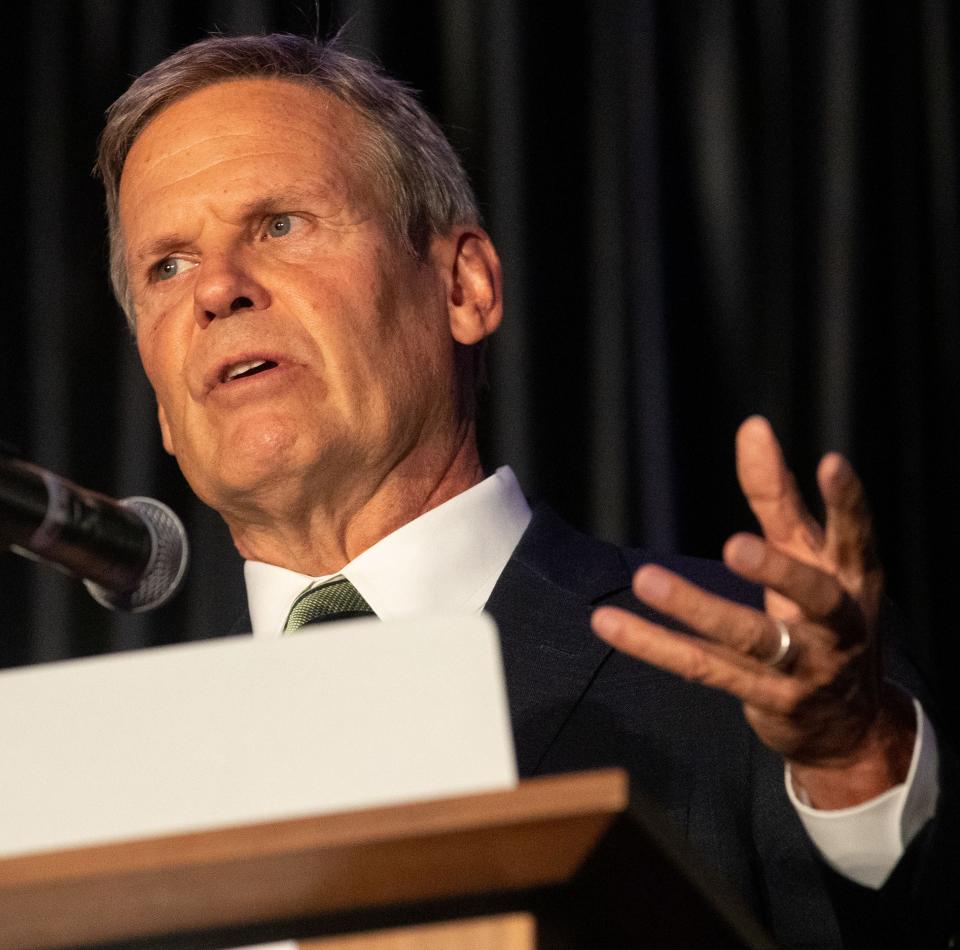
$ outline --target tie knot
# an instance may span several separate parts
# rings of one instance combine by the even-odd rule
[[[308,624],[373,615],[373,611],[356,588],[346,578],[339,578],[318,587],[309,588],[298,596],[291,608],[284,626],[284,633],[293,632]]]

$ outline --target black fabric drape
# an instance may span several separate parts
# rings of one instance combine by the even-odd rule
[[[184,514],[196,553],[188,587],[173,604],[148,617],[113,617],[94,604],[75,582],[6,554],[0,556],[1,664],[13,665],[223,632],[243,591],[238,560],[219,520],[195,501],[159,445],[152,398],[107,285],[100,188],[89,176],[103,110],[134,75],[208,30],[332,32],[345,23],[351,41],[419,88],[465,157],[506,266],[507,322],[492,348],[481,435],[487,463],[511,462],[530,493],[545,497],[576,524],[610,538],[716,557],[725,535],[751,523],[733,474],[732,441],[737,422],[754,411],[770,416],[808,492],[817,458],[828,448],[847,452],[866,478],[876,511],[892,595],[931,641],[941,671],[958,659],[952,598],[960,524],[958,212],[957,124],[958,12],[951,0],[775,2],[719,0],[599,0],[549,12],[502,0],[394,4],[195,1],[35,3],[9,15],[2,84],[7,128],[7,304],[0,336],[0,436],[31,460],[112,495],[154,494]]]

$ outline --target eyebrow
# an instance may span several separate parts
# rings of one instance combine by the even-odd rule
[[[327,201],[333,189],[319,183],[308,188],[293,188],[276,191],[250,200],[239,207],[239,217],[245,220],[261,217],[284,210],[296,210],[297,206],[307,201]],[[133,260],[138,263],[163,259],[174,251],[190,243],[192,239],[181,232],[171,232],[143,242],[134,250]]]

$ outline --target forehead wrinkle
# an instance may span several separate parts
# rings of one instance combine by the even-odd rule
[[[135,139],[128,154],[124,172],[137,165],[139,174],[148,180],[156,175],[163,176],[162,165],[176,169],[178,160],[189,168],[191,151],[199,153],[192,161],[202,166],[196,172],[175,176],[187,182],[196,174],[234,159],[273,162],[288,155],[301,160],[305,152],[315,150],[317,160],[325,160],[339,172],[348,191],[356,190],[357,184],[347,172],[363,163],[356,145],[366,124],[356,111],[325,92],[299,83],[252,77],[213,84],[171,104],[152,119]],[[207,101],[220,112],[213,119],[214,128],[198,126],[195,114],[198,104]],[[238,100],[234,90],[249,83],[253,94]],[[127,176],[121,177],[121,189]]]
[[[235,153],[221,161],[226,162],[232,159],[271,159],[285,155],[301,156],[306,148],[316,148],[321,152],[327,150],[336,155],[353,152],[351,145],[357,136],[349,137],[334,123],[334,117],[324,114],[322,123],[313,122],[292,124],[276,119],[239,131],[222,128],[171,147],[166,143],[195,134],[194,122],[179,121],[167,129],[163,120],[166,114],[162,113],[141,132],[131,147],[125,165],[140,164],[142,174],[151,175],[158,166],[173,162],[194,150],[209,150],[220,154],[229,140],[252,140],[250,150],[244,150],[243,146],[231,146]],[[270,131],[270,125],[276,126],[275,132],[286,139],[283,147],[253,149],[257,139],[279,137]],[[344,125],[356,125],[356,119],[351,115],[344,118]],[[151,142],[151,138],[159,138],[161,142]],[[147,153],[140,157],[139,151]]]
[[[229,174],[229,166],[234,163],[245,163],[251,160],[264,160],[270,162],[272,168],[283,167],[277,165],[277,159],[293,154],[300,155],[288,149],[279,149],[217,158],[194,170],[179,175],[172,181],[161,183],[156,189],[162,192],[193,181],[209,173]],[[318,171],[315,179],[311,174],[310,181],[315,183],[309,187],[315,191],[314,197],[320,197],[320,192],[327,193],[332,192],[335,187],[330,175]],[[233,180],[241,180],[245,178],[260,178],[258,174],[248,169],[244,174],[233,176]],[[155,177],[156,165],[150,169],[144,169],[141,173],[148,182]],[[279,185],[277,190],[294,190],[307,191],[301,185]],[[340,183],[345,194],[353,190],[347,181],[343,179]],[[123,181],[129,181],[129,175],[125,175],[121,185],[121,191]]]
[[[204,144],[211,140],[263,136],[271,129],[282,135],[296,135],[326,143],[332,139],[342,143],[349,143],[368,122],[356,110],[327,91],[302,82],[291,81],[282,77],[238,77],[211,84],[169,104],[149,120],[132,143],[128,156],[139,151],[147,151],[144,162],[151,158],[147,142],[159,136],[164,143],[165,158]],[[212,98],[221,102],[219,114],[212,119],[213,129],[199,130],[189,111],[197,102]],[[255,88],[238,103],[231,94],[234,88],[248,84]],[[266,120],[250,121],[250,112],[265,107],[270,108]],[[283,87],[295,100],[306,99],[310,106],[276,95]],[[168,151],[165,143],[185,138],[185,143]]]
[[[161,116],[145,127],[139,134],[130,148],[127,158],[127,164],[133,158],[146,167],[175,158],[183,153],[216,139],[221,140],[227,138],[241,138],[251,134],[247,132],[233,132],[226,130],[211,132],[203,138],[194,140],[168,150],[164,150],[162,154],[158,156],[149,152],[141,158],[137,152],[148,150],[149,146],[143,143],[158,135],[165,135],[168,140],[171,132],[157,131],[157,124],[161,123],[162,112]],[[182,134],[184,130],[191,129],[191,124],[182,122],[171,130],[173,134]]]

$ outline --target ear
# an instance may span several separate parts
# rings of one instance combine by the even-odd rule
[[[158,420],[161,432],[162,440],[165,451],[172,456],[176,454],[174,450],[172,437],[163,407],[158,402]]]
[[[496,330],[502,320],[502,272],[498,255],[491,239],[482,229],[475,227],[461,227],[442,237],[435,240],[432,253],[444,279],[451,335],[460,344],[468,346],[478,343]]]

